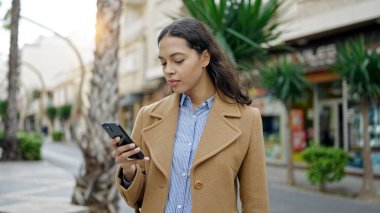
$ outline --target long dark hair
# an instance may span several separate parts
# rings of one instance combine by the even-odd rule
[[[217,89],[217,93],[222,92],[224,96],[226,96],[236,101],[237,103],[250,105],[252,101],[248,95],[244,94],[240,89],[238,82],[238,72],[234,67],[231,62],[222,51],[215,38],[211,30],[204,24],[196,20],[189,18],[183,18],[173,22],[162,30],[158,37],[158,44],[164,36],[168,35],[185,39],[187,42],[189,47],[195,50],[200,54],[207,49],[211,56],[210,62],[207,67],[207,71],[214,84]],[[227,102],[222,96],[220,97]]]

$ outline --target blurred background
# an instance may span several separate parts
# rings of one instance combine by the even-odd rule
[[[157,37],[161,29],[174,19],[182,17],[192,17],[204,22],[213,30],[220,44],[236,66],[242,87],[253,100],[252,105],[260,110],[263,121],[269,185],[272,212],[380,212],[380,45],[380,0],[262,0],[243,1],[225,0],[56,0],[1,0],[0,13],[2,27],[0,31],[0,139],[0,208],[0,212],[16,212],[35,207],[37,212],[53,210],[64,212],[133,212],[118,196],[113,183],[114,163],[106,143],[107,137],[99,126],[104,121],[118,121],[130,134],[139,109],[168,95],[169,91],[158,60]],[[51,182],[45,178],[58,175],[61,179]],[[46,169],[46,173],[33,173],[40,168]],[[51,204],[35,205],[44,201]],[[43,185],[47,190],[38,190]],[[51,193],[58,198],[52,199]],[[31,182],[25,181],[26,176]]]

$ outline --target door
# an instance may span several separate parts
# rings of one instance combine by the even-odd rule
[[[342,104],[340,100],[327,100],[320,102],[319,113],[319,134],[320,144],[326,146],[333,146],[337,148],[343,148],[343,119]]]

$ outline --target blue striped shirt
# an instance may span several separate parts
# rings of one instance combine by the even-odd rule
[[[193,160],[208,117],[208,115],[214,100],[214,96],[204,102],[194,111],[190,97],[184,94],[182,94],[180,102],[179,111],[178,123],[175,138],[174,140],[173,155],[171,170],[170,183],[168,196],[165,208],[165,213],[191,213],[192,209],[192,202],[190,176],[190,171]]]

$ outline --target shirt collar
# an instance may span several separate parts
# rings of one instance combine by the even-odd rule
[[[191,104],[191,98],[184,93],[182,93],[181,96],[180,103],[180,107],[182,107],[187,103]],[[213,96],[211,97],[202,103],[206,103],[208,109],[210,109],[214,101],[215,97],[216,96]]]

